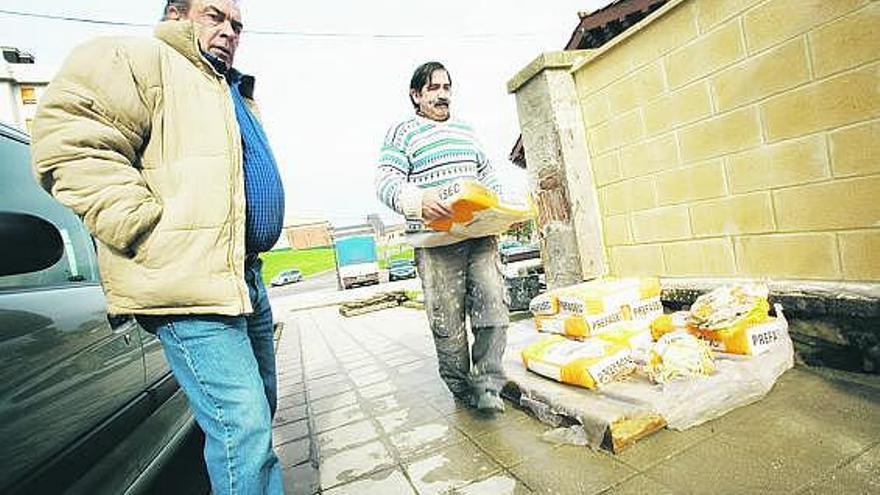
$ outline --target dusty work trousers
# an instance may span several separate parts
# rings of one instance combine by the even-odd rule
[[[502,361],[509,322],[507,294],[500,268],[500,261],[495,236],[464,240],[453,245],[415,249],[415,259],[424,290],[426,310],[438,357],[439,373],[452,393],[459,398],[466,399],[487,390],[500,391],[505,382]],[[470,318],[471,330],[473,334],[473,349],[469,348],[466,317]]]

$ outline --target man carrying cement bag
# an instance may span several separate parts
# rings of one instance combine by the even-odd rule
[[[417,269],[424,287],[425,305],[437,352],[441,377],[458,400],[488,412],[501,412],[505,408],[499,394],[505,380],[501,362],[509,323],[507,296],[501,272],[496,237],[491,235],[475,238],[448,238],[447,243],[414,244]],[[469,124],[450,118],[451,77],[444,66],[437,62],[429,62],[417,67],[411,79],[409,95],[416,114],[391,126],[381,151],[376,178],[377,193],[383,203],[406,217],[410,240],[426,231],[425,225],[454,218],[446,189],[458,181],[473,180],[497,193],[499,188],[495,172]],[[470,316],[474,345],[469,349],[465,321],[466,315]]]

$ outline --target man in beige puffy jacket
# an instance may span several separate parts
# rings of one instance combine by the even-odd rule
[[[163,20],[157,27],[154,38],[113,37],[96,39],[76,48],[48,88],[34,120],[33,160],[37,178],[57,199],[80,215],[96,240],[103,284],[111,314],[134,314],[143,327],[159,336],[168,362],[206,436],[205,457],[214,493],[283,493],[281,469],[271,444],[271,419],[275,409],[277,392],[271,310],[261,277],[258,253],[270,249],[278,239],[283,219],[284,197],[278,170],[253,102],[254,79],[231,68],[242,30],[241,14],[234,0],[167,0]]]

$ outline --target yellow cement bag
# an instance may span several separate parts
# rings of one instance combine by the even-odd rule
[[[552,334],[565,335],[565,316],[557,315],[536,315],[534,318],[535,326],[539,332]]]
[[[767,319],[769,308],[768,295],[769,291],[766,285],[758,284],[734,284],[720,287],[698,297],[691,307],[688,322],[690,326],[702,331],[708,331],[728,329],[743,324],[750,324],[759,323]]]
[[[650,349],[647,363],[643,369],[650,379],[656,383],[667,383],[674,380],[691,378],[713,374],[715,370],[714,360],[709,345],[705,342],[686,332],[676,331],[662,336]]]
[[[565,335],[572,337],[581,339],[601,334],[614,328],[614,326],[625,320],[622,309],[618,308],[608,312],[595,315],[559,315],[565,320]]]
[[[531,219],[534,215],[533,208],[524,204],[520,205],[509,203],[500,199],[494,192],[473,180],[462,179],[440,186],[438,193],[441,201],[447,204],[453,213],[451,218],[433,221],[425,224],[419,220],[407,219],[407,240],[415,247],[430,247],[450,244],[468,238],[483,237],[502,233],[514,224]]]
[[[534,297],[530,302],[529,308],[533,315],[538,316],[548,316],[558,314],[558,302],[556,293],[551,291]]]
[[[585,317],[561,314],[546,316],[541,315],[535,316],[535,325],[539,332],[563,335],[571,338],[582,339],[604,332],[623,321],[623,313],[619,310],[604,314]]]
[[[624,316],[629,320],[641,321],[647,324],[653,321],[658,317],[663,315],[663,306],[659,296],[655,296],[647,299],[640,299],[634,302],[626,303],[623,307]]]
[[[633,350],[640,349],[646,350],[654,343],[651,331],[649,327],[639,322],[625,321],[610,328],[606,331],[600,334],[596,335],[596,337],[613,343],[626,346]]]
[[[764,284],[744,284],[723,286],[699,297],[691,307],[688,323],[688,330],[693,334],[710,342],[713,350],[732,354],[755,355],[764,353],[781,338],[784,325],[778,321],[769,319],[768,287]]]
[[[771,318],[766,315],[761,319],[762,323],[755,323],[749,319],[744,320],[730,327],[718,330],[704,330],[689,328],[691,333],[707,341],[713,350],[717,352],[745,355],[760,355],[771,349],[783,336],[785,329],[785,323],[777,318]]]
[[[560,288],[535,297],[530,304],[530,309],[536,318],[536,325],[540,331],[547,333],[555,333],[581,339],[604,332],[623,320],[634,319],[649,321],[657,314],[662,314],[662,305],[659,298],[660,288],[658,278],[629,278],[625,279],[611,278],[597,280]],[[559,316],[556,318],[545,318],[550,316]]]
[[[653,339],[657,340],[664,335],[670,333],[677,331],[687,331],[687,321],[690,314],[686,311],[679,311],[671,314],[664,314],[657,317],[653,320],[650,326]]]
[[[650,328],[642,322],[630,321],[623,321],[613,326],[603,333],[596,335],[596,337],[618,345],[622,345],[628,347],[631,351],[631,356],[636,366],[644,366],[648,360],[648,354],[652,345],[654,344]]]
[[[594,389],[632,373],[636,367],[631,357],[631,350],[625,346],[599,339],[589,339],[585,341],[573,341],[561,336],[551,335],[525,348],[522,352],[522,358],[526,368],[536,373],[559,382]]]
[[[559,296],[568,291],[576,290],[585,284],[578,284],[576,285],[563,287],[552,290],[536,296],[531,300],[529,308],[533,315],[538,316],[547,316],[559,314]]]
[[[642,300],[651,299],[660,295],[660,288],[659,281],[655,278],[605,278],[561,289],[558,294],[559,309],[561,313],[583,316],[595,315],[608,313],[628,305],[635,304]]]

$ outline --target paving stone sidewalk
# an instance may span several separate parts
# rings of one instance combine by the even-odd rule
[[[424,494],[449,493],[476,494],[744,494],[757,493],[840,494],[880,493],[880,381],[876,377],[797,367],[784,374],[766,399],[684,432],[662,430],[617,455],[578,446],[550,444],[540,437],[550,428],[508,403],[508,412],[491,420],[455,404],[437,375],[435,354],[423,312],[399,308],[348,318],[339,317],[336,306],[290,312],[278,306],[275,318],[287,322],[278,346],[279,382],[279,407],[275,422],[275,445],[284,467],[287,494]]]

